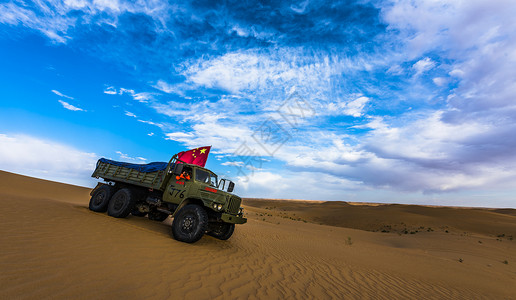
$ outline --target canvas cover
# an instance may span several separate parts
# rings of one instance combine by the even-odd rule
[[[154,162],[147,164],[135,164],[110,160],[105,158],[103,158],[99,159],[100,162],[107,163],[113,165],[134,169],[140,172],[146,173],[150,173],[165,170],[168,164],[167,162]]]

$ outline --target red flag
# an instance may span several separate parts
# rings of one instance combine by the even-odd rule
[[[205,147],[201,147],[181,152],[177,154],[177,158],[182,161],[186,163],[198,165],[202,167],[204,167],[206,163],[211,147],[212,146],[207,146]]]

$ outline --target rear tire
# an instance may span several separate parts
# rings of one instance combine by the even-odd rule
[[[95,212],[105,212],[107,209],[108,204],[113,194],[115,189],[113,186],[107,185],[103,185],[97,189],[93,194],[90,200],[89,205],[89,209]]]
[[[197,241],[202,238],[207,229],[208,223],[208,216],[205,210],[201,206],[194,204],[188,204],[182,208],[175,216],[172,225],[172,232],[173,236],[176,240],[188,243],[193,243]]]
[[[235,227],[235,224],[221,223],[217,223],[210,226],[210,230],[206,233],[209,235],[221,240],[225,240],[229,239],[232,235],[234,231]]]
[[[124,188],[116,192],[113,196],[109,202],[108,207],[108,215],[118,218],[124,218],[128,216],[134,208],[134,198],[130,189]]]

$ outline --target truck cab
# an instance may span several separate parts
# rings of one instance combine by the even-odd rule
[[[196,202],[209,209],[208,214],[211,220],[215,219],[240,224],[245,221],[241,218],[237,218],[242,215],[242,209],[240,208],[241,198],[233,194],[234,183],[223,179],[219,180],[217,175],[208,169],[194,165],[184,164],[180,164],[178,168],[174,171],[175,177],[171,178],[163,196],[164,202],[180,205],[188,195],[189,202]],[[178,175],[184,172],[189,175],[190,179],[185,178]]]

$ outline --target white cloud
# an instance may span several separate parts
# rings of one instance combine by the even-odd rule
[[[131,89],[120,88],[119,91],[119,95],[128,94],[132,95],[131,96],[135,94],[135,91]]]
[[[153,87],[166,93],[174,93],[182,95],[183,94],[181,90],[176,87],[178,86],[170,84],[162,80],[159,80]]]
[[[516,39],[514,39],[516,6],[512,1],[443,1],[424,0],[416,2],[397,1],[391,5],[386,6],[382,9],[384,21],[388,22],[391,29],[395,30],[400,49],[405,56],[416,58],[431,52],[438,53],[442,59],[450,61],[449,74],[454,80],[458,80],[457,86],[449,100],[450,107],[456,111],[449,115],[448,121],[458,121],[467,118],[478,118],[480,114],[487,118],[499,119],[512,116],[489,115],[494,112],[504,110],[508,112],[513,104],[513,96],[516,91],[516,82],[512,79],[516,78]],[[439,79],[436,84],[443,83]]]
[[[105,94],[114,95],[118,94],[117,93],[116,89],[112,86],[108,86],[110,87],[107,87],[104,91]]]
[[[245,29],[237,24],[236,24],[231,28],[230,32],[234,32],[239,36],[244,37],[248,37],[250,34],[246,27]]]
[[[404,70],[400,65],[395,64],[395,65],[390,66],[388,70],[387,69],[387,73],[390,73],[395,75],[399,75],[403,74]]]
[[[253,104],[245,101],[238,97],[222,96],[218,101],[210,102],[212,101],[197,99],[193,100],[191,99],[184,101],[170,101],[166,104],[160,103],[152,103],[151,106],[153,108],[160,114],[179,119],[180,122],[193,121],[199,121],[219,119],[223,119],[230,115],[233,118],[238,118],[240,113],[246,112],[248,113],[252,113]],[[248,116],[247,121],[251,120],[253,116]]]
[[[33,11],[29,10],[10,2],[8,3],[0,4],[0,23],[3,23],[16,26],[21,24],[32,29],[38,30],[51,40],[57,43],[65,43],[69,38],[65,33],[67,29],[73,25],[74,21],[70,18],[62,17],[52,18],[53,13],[45,4],[41,3],[41,8],[47,16],[43,18],[38,17]]]
[[[35,177],[58,181],[62,182],[90,186],[94,184],[90,177],[95,167],[97,159],[97,154],[85,152],[65,144],[30,136],[22,135],[12,135],[0,134],[0,165],[3,170]]]
[[[355,117],[359,117],[363,115],[363,111],[365,107],[366,104],[371,100],[367,97],[363,96],[356,99],[345,104],[344,109],[344,114],[349,115]]]
[[[84,109],[77,107],[66,102],[61,100],[58,100],[59,103],[61,103],[63,107],[69,110],[74,111],[85,111]]]
[[[415,76],[418,76],[427,71],[435,67],[435,62],[433,62],[430,58],[426,57],[426,58],[420,60],[416,62],[413,66],[413,68],[416,72]]]
[[[236,193],[245,197],[269,198],[284,199],[299,199],[322,200],[328,199],[337,200],[343,200],[347,201],[357,199],[349,196],[356,193],[359,189],[364,191],[364,186],[329,174],[306,172],[297,172],[285,170],[280,172],[270,171],[249,172],[248,175],[238,176],[235,181],[236,186],[235,189]]]
[[[135,93],[132,95],[134,100],[138,101],[142,103],[147,103],[149,99],[150,100],[153,99],[153,93],[143,92],[141,93]]]
[[[162,129],[166,128],[165,127],[165,125],[158,123],[157,123],[150,121],[138,119],[137,121],[142,123],[151,125],[156,126]]]
[[[137,118],[137,117],[134,113],[127,111],[125,111],[125,115],[131,117]]]
[[[244,164],[244,162],[238,161],[226,161],[228,162],[221,163],[221,165],[228,166],[243,166]]]
[[[104,91],[105,94],[116,95],[122,95],[126,94],[130,95],[133,99],[141,103],[146,103],[150,100],[154,99],[154,93],[145,92],[137,93],[132,89],[120,88],[117,93],[117,90],[114,86],[108,86]]]
[[[459,69],[455,69],[449,72],[449,74],[450,76],[457,77],[462,79],[466,75],[465,72]]]
[[[310,1],[309,0],[305,0],[297,5],[293,4],[290,7],[290,9],[299,14],[304,14],[306,11],[306,9]]]
[[[54,90],[50,91],[57,95],[61,97],[67,98],[70,99],[74,99],[74,98],[63,94],[60,92],[56,90]]]
[[[356,117],[361,117],[364,115],[364,111],[366,104],[370,102],[370,98],[364,96],[360,95],[348,95],[352,100],[349,101],[343,100],[339,102],[330,102],[325,106],[321,108],[322,103],[316,103],[317,107],[316,111],[317,115],[324,116],[328,115],[331,116],[344,115]]]
[[[263,168],[259,168],[252,165],[246,165],[245,168],[252,171],[256,171],[263,170]]]
[[[435,85],[436,84],[438,86],[444,86],[450,81],[446,78],[440,77],[436,77],[432,79]]]
[[[161,89],[171,91],[188,88],[193,89],[200,87],[222,89],[237,95],[244,94],[249,97],[257,93],[278,97],[284,100],[289,93],[292,87],[298,87],[301,93],[317,96],[319,91],[326,96],[331,87],[331,76],[339,75],[345,72],[351,73],[360,70],[370,70],[374,65],[379,63],[378,58],[364,56],[351,59],[314,53],[307,54],[303,48],[282,48],[266,51],[255,49],[227,53],[218,57],[210,57],[187,61],[180,67],[175,70],[188,79],[181,86],[163,85]]]
[[[110,11],[119,12],[123,9],[122,4],[117,0],[96,0],[93,2],[96,8],[101,11]]]
[[[410,122],[402,127],[393,127],[386,124],[382,127],[379,127],[372,131],[367,143],[371,147],[381,149],[382,153],[388,157],[397,157],[403,159],[428,159],[437,161],[440,159],[455,160],[460,158],[453,156],[463,145],[468,140],[474,137],[492,130],[492,126],[476,122],[471,122],[459,124],[451,124],[443,122],[441,118],[443,113],[442,111],[438,111],[427,116]]]
[[[194,137],[195,136],[191,133],[177,132],[173,132],[175,133],[168,133],[166,134],[167,138],[166,139],[180,142],[187,143],[189,144]]]
[[[416,61],[412,66],[415,76],[413,83],[419,90],[412,95],[404,94],[409,100],[428,97],[425,93],[432,94],[432,89],[423,89],[417,77],[426,73],[441,74],[432,79],[434,84],[441,87],[453,82],[456,87],[443,97],[447,105],[435,111],[425,111],[394,118],[388,116],[384,118],[376,117],[368,124],[354,125],[354,128],[371,129],[366,138],[358,140],[355,149],[361,151],[360,164],[340,164],[338,159],[325,160],[326,170],[338,172],[338,176],[360,180],[369,185],[395,189],[432,192],[468,189],[480,189],[506,185],[514,179],[516,174],[510,170],[516,165],[516,158],[512,150],[515,146],[512,129],[516,115],[514,104],[516,69],[515,40],[516,24],[513,20],[516,7],[511,1],[442,1],[424,0],[416,2],[396,1],[382,8],[382,15],[391,30],[391,40],[398,45],[401,59],[406,63]],[[397,63],[388,70],[396,76],[404,73]],[[446,65],[441,65],[428,57],[429,53],[439,54],[439,61],[446,61]],[[336,153],[338,149],[327,149]]]
[[[498,38],[510,36],[516,25],[513,21],[513,17],[516,10],[515,4],[511,0],[491,1],[444,1],[422,0],[417,2],[407,1],[394,1],[393,5],[385,5],[382,9],[384,21],[388,22],[390,28],[398,30],[396,38],[402,41],[406,41],[403,46],[405,50],[403,54],[412,54],[414,58],[435,49],[442,50],[454,49],[454,55],[462,55],[466,51],[482,48]]]
[[[89,4],[87,0],[65,0],[64,3],[68,6],[72,8],[79,9],[86,7]]]
[[[287,162],[290,166],[306,171],[317,171],[350,180],[369,186],[385,189],[432,193],[462,190],[501,187],[516,179],[516,156],[510,151],[516,146],[514,139],[510,142],[498,140],[498,136],[503,135],[505,131],[513,130],[514,126],[507,128],[498,128],[492,125],[474,121],[458,124],[445,123],[442,119],[443,111],[427,114],[408,121],[397,127],[389,124],[380,119],[375,119],[367,126],[372,129],[358,144],[352,145],[344,143],[345,137],[329,136],[325,139],[333,139],[333,145],[304,148],[287,145],[278,152],[276,157]],[[307,136],[313,145],[329,145],[328,141],[321,139],[317,140]],[[288,155],[296,152],[296,156]]]
[[[133,162],[138,163],[146,163],[144,162],[148,160],[147,159],[142,157],[132,157],[127,154],[123,153],[120,151],[116,151],[116,152],[119,156],[120,160],[125,161]]]
[[[182,131],[171,132],[166,134],[168,140],[173,140],[184,144],[185,146],[193,148],[205,145],[212,145],[216,151],[226,154],[233,154],[241,150],[245,147],[254,149],[253,156],[260,155],[267,155],[265,150],[261,148],[257,142],[252,137],[253,131],[241,119],[233,120],[220,119],[216,116],[204,115],[193,123],[189,128]]]
[[[263,171],[261,172],[256,172],[251,176],[247,177],[242,176],[237,178],[237,182],[238,186],[248,193],[253,190],[261,190],[264,197],[267,197],[267,194],[272,195],[279,191],[283,189],[287,189],[288,187],[287,181],[285,177],[279,174],[270,172]]]
[[[27,5],[22,1],[16,1],[0,4],[0,23],[8,24],[14,26],[21,25],[40,32],[56,43],[67,43],[71,38],[68,34],[69,29],[74,29],[77,24],[86,23],[108,24],[115,27],[117,26],[119,20],[119,16],[125,13],[144,14],[154,19],[157,26],[163,31],[167,30],[166,26],[169,16],[167,8],[170,5],[164,1],[120,1],[98,0],[88,0],[84,1],[76,0],[67,0],[65,1],[37,1],[33,4],[38,12],[37,16],[32,10],[26,9]],[[81,14],[72,13],[79,10]]]

